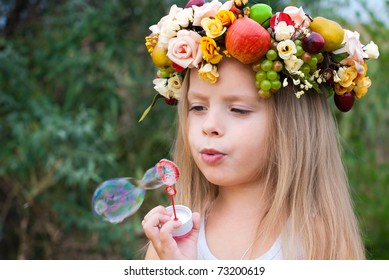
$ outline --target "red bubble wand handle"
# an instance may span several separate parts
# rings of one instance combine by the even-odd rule
[[[177,217],[175,205],[174,201],[174,197],[176,193],[176,190],[174,186],[166,186],[165,190],[168,195],[169,195],[171,199],[172,209],[173,207],[174,220],[177,221],[178,219]]]

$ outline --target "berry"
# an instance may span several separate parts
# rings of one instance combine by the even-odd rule
[[[353,106],[355,99],[354,95],[350,92],[347,92],[342,95],[334,94],[334,98],[335,104],[338,109],[343,112],[348,112]]]
[[[283,69],[283,65],[282,62],[278,61],[274,61],[273,63],[272,70],[277,71],[275,72],[279,72]]]
[[[278,75],[276,71],[272,70],[271,70],[267,72],[267,79],[271,81],[273,81],[277,79],[278,77]]]
[[[174,98],[170,97],[172,98],[164,98],[165,103],[172,106],[176,106],[178,104],[178,100]]]
[[[256,75],[256,80],[260,82],[266,79],[267,77],[267,73],[264,71],[261,70],[257,72]]]

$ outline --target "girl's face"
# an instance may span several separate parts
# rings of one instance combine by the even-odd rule
[[[242,64],[234,59],[225,59],[220,63],[218,68],[220,76],[216,84],[212,84],[199,78],[197,70],[192,70],[190,76],[190,85],[188,91],[188,127],[187,127],[189,143],[192,155],[198,167],[207,179],[213,184],[223,186],[232,186],[256,184],[260,181],[260,172],[264,165],[268,127],[268,118],[267,101],[260,98],[257,93],[258,90],[255,85],[255,75],[250,66]]]

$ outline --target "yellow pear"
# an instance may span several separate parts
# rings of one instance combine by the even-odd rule
[[[151,55],[152,56],[152,60],[157,67],[160,68],[167,68],[171,66],[172,65],[172,61],[168,58],[167,54],[167,50],[165,50],[162,48],[157,44],[154,48]]]
[[[324,50],[328,52],[333,51],[338,48],[343,41],[344,35],[344,30],[337,22],[327,19],[323,17],[316,17],[310,22],[310,27],[311,31],[317,32],[324,38],[325,42],[324,46]]]

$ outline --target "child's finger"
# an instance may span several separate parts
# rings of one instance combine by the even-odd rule
[[[159,237],[159,233],[162,226],[167,222],[171,220],[169,215],[167,215],[160,213],[153,213],[155,214],[149,216],[147,219],[145,218],[142,223],[143,229],[146,235],[150,241],[158,243]]]
[[[168,211],[167,212],[166,208],[160,205],[156,207],[155,207],[152,209],[145,215],[144,220],[145,221],[155,214],[158,213],[164,214],[166,215],[170,215]]]

